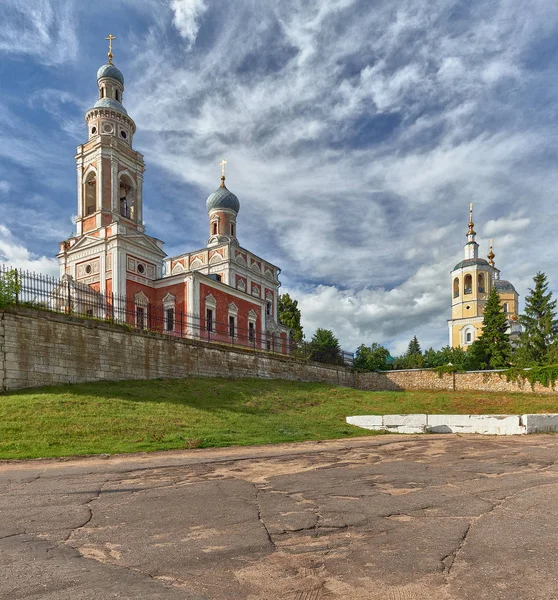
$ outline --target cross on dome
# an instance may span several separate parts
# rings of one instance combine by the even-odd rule
[[[108,37],[104,38],[109,41],[109,50],[108,54],[109,64],[113,64],[112,42],[112,41],[117,38],[110,33],[109,33]]]
[[[228,160],[224,159],[220,162],[221,170],[221,187],[225,187],[225,167],[227,163],[227,161]]]

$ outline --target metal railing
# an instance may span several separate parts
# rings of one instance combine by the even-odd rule
[[[271,352],[324,363],[341,365],[349,367],[353,364],[354,354],[340,350],[331,352],[318,349],[309,342],[288,339],[285,334],[262,331],[261,320],[249,321],[246,316],[225,322],[216,320],[213,312],[210,319],[184,311],[182,301],[171,304],[139,303],[132,297],[100,292],[91,286],[77,281],[68,275],[60,279],[46,275],[11,268],[0,264],[0,306],[23,306],[121,325],[128,329],[149,331],[165,335],[233,346],[239,346],[256,351]]]

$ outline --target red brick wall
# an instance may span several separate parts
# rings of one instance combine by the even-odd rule
[[[215,332],[211,335],[211,339],[226,342],[232,341],[229,335],[229,312],[228,308],[229,304],[233,302],[238,308],[238,312],[236,320],[237,338],[234,342],[243,345],[250,345],[248,338],[248,311],[253,310],[257,313],[256,328],[256,340],[261,336],[261,309],[259,304],[243,299],[239,298],[234,295],[212,287],[204,283],[200,283],[200,309],[202,337],[206,331],[206,308],[205,298],[210,294],[215,298],[216,306],[214,317],[214,326]]]

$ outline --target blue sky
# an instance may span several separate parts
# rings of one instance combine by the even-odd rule
[[[206,197],[219,183],[221,157],[228,159],[227,184],[241,201],[238,229],[240,243],[281,267],[283,288],[299,300],[308,337],[319,326],[332,328],[347,349],[375,341],[386,344],[394,354],[401,352],[415,333],[424,347],[446,345],[450,298],[450,270],[462,257],[470,201],[475,203],[475,220],[482,256],[488,252],[488,238],[495,237],[496,266],[516,285],[523,299],[536,271],[546,271],[555,292],[558,272],[557,219],[558,2],[547,0],[407,0],[279,0],[276,4],[259,0],[120,0],[85,2],[62,0],[2,0],[0,35],[0,260],[35,270],[56,273],[57,243],[73,231],[72,217],[76,214],[75,147],[86,140],[85,113],[96,100],[96,69],[106,61],[106,34],[113,32],[115,61],[126,77],[124,104],[137,125],[135,147],[145,155],[144,216],[149,233],[164,240],[170,255],[203,246],[207,238]]]

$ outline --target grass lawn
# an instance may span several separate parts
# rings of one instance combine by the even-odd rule
[[[374,435],[370,432],[345,424],[345,416],[363,414],[415,413],[453,414],[558,412],[558,396],[511,393],[419,391],[411,392],[366,392],[323,384],[254,379],[189,379],[89,383],[27,390],[0,395],[0,459],[6,459],[63,456],[81,454],[112,453],[220,446],[260,444]]]

